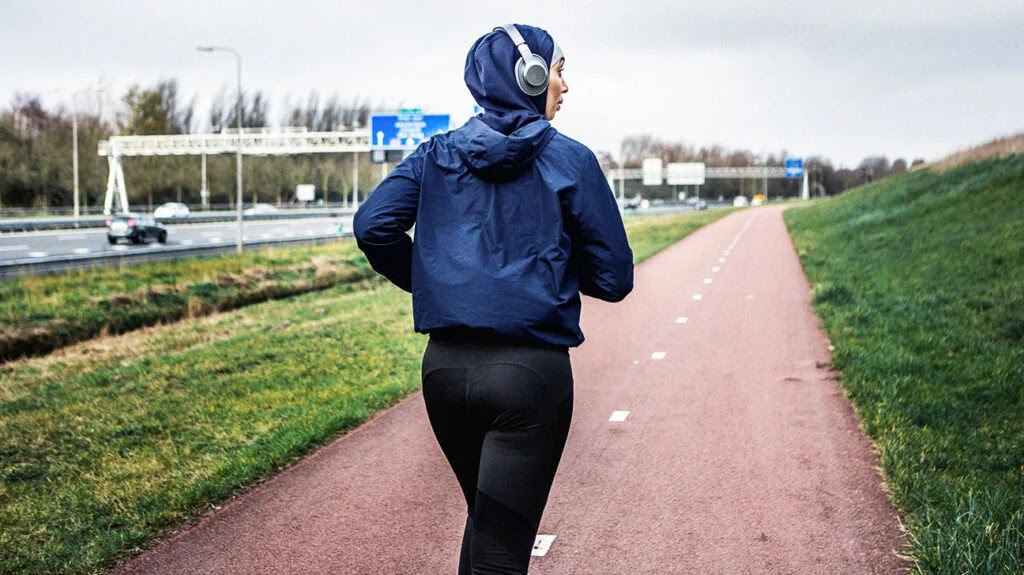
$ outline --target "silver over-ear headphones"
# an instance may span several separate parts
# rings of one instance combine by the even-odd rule
[[[499,27],[494,28],[495,31],[502,30],[511,38],[521,55],[515,67],[515,75],[519,88],[529,96],[538,96],[547,90],[549,67],[542,57],[531,52],[524,38],[513,24],[506,24]]]

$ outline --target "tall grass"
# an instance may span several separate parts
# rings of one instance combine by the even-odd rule
[[[881,455],[881,462],[895,501],[904,512],[919,573],[951,574],[972,573],[1024,574],[1024,224],[1024,155],[966,165],[943,174],[922,170],[889,178],[816,205],[785,212],[792,236],[814,291],[814,303],[835,347],[834,362]]]

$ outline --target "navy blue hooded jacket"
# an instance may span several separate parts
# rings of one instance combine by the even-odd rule
[[[633,283],[632,257],[617,204],[594,154],[585,146],[557,132],[544,117],[545,95],[531,98],[519,90],[512,72],[519,55],[505,32],[493,32],[476,41],[467,58],[465,77],[470,91],[485,111],[461,127],[423,143],[381,183],[356,213],[354,227],[357,241],[374,269],[413,296],[414,328],[422,333],[468,328],[565,347],[578,346],[584,339],[579,326],[580,293],[607,301],[619,301],[631,291]],[[532,50],[549,61],[555,44],[543,29],[517,25]],[[415,242],[405,233],[415,224]]]

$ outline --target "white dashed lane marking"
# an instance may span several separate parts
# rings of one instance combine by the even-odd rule
[[[685,317],[678,317],[675,321],[675,323],[680,324],[686,324],[689,318]]]
[[[699,294],[694,294],[692,297],[693,300],[697,300],[698,301],[702,299],[703,297],[703,295],[698,293]]]
[[[16,245],[14,246],[0,246],[0,252],[19,251],[25,251],[29,249],[29,245]]]
[[[651,356],[652,361],[653,360],[661,360],[665,358],[666,354],[666,352],[653,352]]]
[[[718,271],[719,273],[721,268],[717,266],[716,266],[712,268],[712,272],[717,273]]]
[[[74,248],[73,253],[80,255],[90,253],[90,249],[86,248]]]
[[[710,284],[714,281],[710,278],[705,278],[704,280],[704,284]]]
[[[535,539],[535,543],[532,550],[531,555],[537,557],[542,557],[546,555],[556,537],[555,535],[540,535],[538,534]]]
[[[720,263],[725,263],[726,261],[726,259],[724,258],[719,258],[718,261]]]
[[[614,422],[621,422],[626,420],[630,413],[629,411],[613,411],[609,420],[609,421]]]
[[[29,257],[36,258],[46,257],[48,255],[47,252],[33,251],[28,254]]]

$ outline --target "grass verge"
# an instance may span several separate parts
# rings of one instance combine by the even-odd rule
[[[735,208],[728,208],[697,212],[685,212],[653,216],[634,216],[625,218],[625,225],[630,244],[634,254],[634,262],[639,263],[704,226],[720,219],[733,212]]]
[[[373,273],[351,241],[312,246],[278,248],[204,259],[199,258],[95,270],[83,270],[62,274],[19,277],[0,282],[0,362],[19,357],[39,355],[64,346],[104,334],[117,334],[148,326],[237,308],[257,302],[285,297],[367,279]]]
[[[807,208],[788,209],[785,217],[814,292],[813,301],[835,348],[833,361],[878,450],[895,503],[904,511],[918,573],[955,574],[967,573],[1018,574],[1024,572],[1024,246],[1024,195],[1024,156],[974,163],[943,174],[922,170],[887,179]]]
[[[110,566],[118,556],[138,551],[157,535],[272,473],[418,388],[419,359],[426,340],[412,331],[409,295],[378,281],[368,281],[356,292],[343,285],[321,291],[78,343],[42,357],[19,359],[0,366],[0,573],[93,573]],[[726,211],[629,219],[626,226],[638,260],[647,257]],[[145,265],[129,271],[146,279]]]

